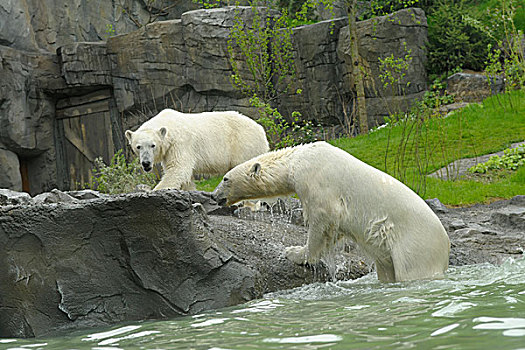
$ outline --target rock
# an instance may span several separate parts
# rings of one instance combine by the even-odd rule
[[[429,205],[429,206],[436,214],[449,212],[448,211],[448,208],[443,205],[437,198],[432,198],[434,199],[428,199],[424,201]]]
[[[518,195],[514,197],[510,200],[510,204],[522,207],[525,207],[525,195]]]
[[[55,52],[58,47],[74,42],[91,41],[99,41],[111,35],[126,33],[136,29],[136,25],[123,10],[120,4],[124,3],[127,8],[140,23],[146,23],[149,16],[142,1],[136,0],[122,2],[113,0],[96,3],[86,0],[79,0],[73,4],[55,0],[48,0],[44,2],[37,2],[25,0],[4,0],[0,6],[0,43],[22,50],[35,51],[44,50],[48,52]],[[176,5],[182,9],[184,6]],[[113,29],[113,33],[107,29]]]
[[[491,220],[497,224],[505,226],[506,225],[514,226],[519,229],[523,230],[525,233],[525,206],[517,207],[519,206],[508,206],[510,207],[503,208],[491,214]]]
[[[31,197],[28,193],[24,192],[19,192],[7,189],[1,188],[0,189],[0,206],[7,205],[14,205],[27,204],[31,201]]]
[[[40,194],[34,197],[32,201],[36,204],[65,203],[69,203],[78,202],[77,198],[70,195],[57,189],[51,190],[53,191]]]
[[[56,198],[51,205],[35,199],[32,205],[0,207],[0,293],[2,300],[0,307],[0,337],[21,337],[38,336],[88,327],[99,327],[127,321],[195,314],[207,310],[238,304],[261,296],[265,293],[330,279],[328,269],[322,264],[315,269],[295,265],[284,258],[284,246],[305,243],[305,228],[286,223],[248,220],[228,216],[206,215],[201,209],[212,203],[206,203],[207,194],[178,191],[161,191],[113,196],[83,200],[63,200],[66,193],[55,191],[44,198]],[[368,267],[360,262],[360,257],[352,255],[338,273],[346,278],[355,278],[368,272]]]
[[[524,230],[522,224],[525,211],[525,203],[520,202],[522,196],[518,196],[509,200],[499,201],[486,205],[475,205],[470,207],[450,209],[446,212],[437,214],[448,229],[452,246],[450,262],[454,265],[472,264],[486,262],[498,264],[509,258],[522,255],[525,242]],[[455,230],[451,227],[450,223],[461,219],[467,227]]]
[[[0,174],[1,181],[6,181],[6,177],[10,178],[11,186],[0,181],[0,186],[16,190],[22,190],[21,165],[26,171],[26,178],[30,192],[34,194],[53,188],[56,184],[57,176],[55,152],[54,127],[54,100],[47,95],[48,89],[57,89],[64,86],[61,81],[59,68],[55,56],[46,54],[39,54],[24,52],[0,46],[0,110],[0,168],[9,170],[4,174]]]
[[[466,225],[464,221],[460,219],[459,219],[452,221],[449,225],[449,226],[452,230],[456,230],[460,229],[465,228]]]
[[[88,189],[83,189],[85,190],[71,191],[66,192],[66,194],[77,199],[82,200],[96,199],[108,196],[108,195],[101,193],[100,192]]]
[[[378,17],[357,23],[357,31],[359,39],[359,58],[366,72],[365,85],[365,94],[367,98],[367,111],[369,115],[369,125],[374,126],[384,121],[377,116],[384,116],[389,114],[384,105],[388,105],[390,110],[406,110],[415,98],[421,97],[427,87],[426,82],[426,56],[424,48],[427,38],[427,21],[423,10],[416,8],[411,8],[396,12],[390,15]],[[408,71],[396,88],[385,88],[379,78],[381,71],[379,58],[383,59],[392,55],[396,59],[405,57],[410,49],[411,60]],[[338,42],[337,53],[343,67],[343,75],[342,79],[346,86],[344,91],[348,91],[353,84],[349,40],[349,31],[348,26],[340,29]]]
[[[22,190],[22,182],[20,170],[20,165],[18,157],[15,153],[0,148],[0,163],[2,170],[0,173],[0,188],[8,188],[13,190],[18,191]]]
[[[496,77],[492,79],[490,84],[486,75],[482,73],[474,72],[459,72],[461,73],[456,73],[447,78],[447,91],[455,98],[456,102],[479,102],[490,96],[504,91],[504,82],[502,77]]]

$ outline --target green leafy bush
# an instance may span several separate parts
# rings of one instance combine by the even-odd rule
[[[490,171],[499,170],[516,170],[521,166],[525,165],[525,145],[522,145],[516,148],[508,149],[504,150],[504,154],[501,156],[491,156],[488,161],[476,165],[470,168],[469,172],[474,174],[475,173],[484,174]]]
[[[137,185],[143,184],[151,188],[158,182],[158,176],[154,172],[146,173],[141,169],[138,158],[134,158],[131,162],[127,162],[121,149],[115,153],[110,164],[106,165],[101,157],[95,159],[94,163],[95,167],[92,171],[92,176],[91,183],[89,187],[100,192],[109,194],[126,193],[132,192],[136,190]]]
[[[451,71],[457,67],[479,71],[483,69],[488,52],[487,45],[495,42],[490,36],[472,25],[467,19],[463,0],[440,0],[436,6],[431,9],[428,18],[428,69],[429,73],[434,74]]]
[[[250,100],[252,106],[257,108],[259,115],[257,122],[263,126],[266,132],[271,149],[278,149],[316,141],[318,140],[313,129],[314,125],[311,121],[306,121],[300,120],[301,114],[296,111],[292,112],[290,123],[276,108],[271,107],[268,103],[261,101],[257,96],[253,96]]]

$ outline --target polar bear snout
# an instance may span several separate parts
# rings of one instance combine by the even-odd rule
[[[216,189],[211,195],[211,197],[218,205],[222,206],[226,205],[227,200],[225,196],[221,195]]]
[[[152,166],[150,161],[142,161],[141,164],[144,170],[144,171],[149,172],[152,170]]]

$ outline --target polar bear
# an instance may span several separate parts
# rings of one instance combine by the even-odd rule
[[[193,113],[187,114],[170,109],[166,109],[141,125],[137,131],[126,130],[125,135],[133,151],[139,156],[141,165],[146,172],[151,171],[154,163],[162,163],[164,175],[154,190],[164,189],[168,188],[189,190],[196,189],[193,180],[193,174],[223,174],[235,166],[262,153],[268,152],[269,147],[264,128],[248,117],[234,111]]]
[[[356,242],[365,253],[374,260],[379,280],[387,282],[442,278],[448,266],[450,244],[448,236],[438,217],[419,196],[398,180],[357,159],[344,151],[321,141],[283,149],[264,154],[240,164],[227,173],[212,195],[219,205],[231,205],[239,201],[264,197],[272,197],[296,193],[301,201],[308,230],[307,246],[287,247],[286,252],[287,258],[297,264],[316,263],[323,253],[340,239],[346,237]]]

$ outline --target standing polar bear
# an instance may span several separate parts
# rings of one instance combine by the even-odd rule
[[[401,182],[357,159],[344,151],[325,142],[315,142],[264,154],[237,166],[228,172],[212,195],[219,204],[231,205],[239,201],[297,193],[303,207],[305,220],[308,225],[308,237],[306,246],[286,248],[286,257],[297,264],[316,263],[324,252],[341,238],[348,237],[357,243],[364,252],[374,260],[379,280],[386,282],[442,278],[448,266],[450,243],[446,232],[439,219],[421,198]]]
[[[235,166],[262,153],[268,152],[269,147],[264,128],[248,117],[234,111],[194,113],[188,114],[166,109],[141,125],[137,131],[126,130],[125,135],[134,152],[139,156],[141,165],[145,171],[150,172],[155,163],[162,163],[164,174],[161,180],[154,190],[164,189],[168,188],[190,190],[195,188],[193,181],[193,174],[223,174]]]

